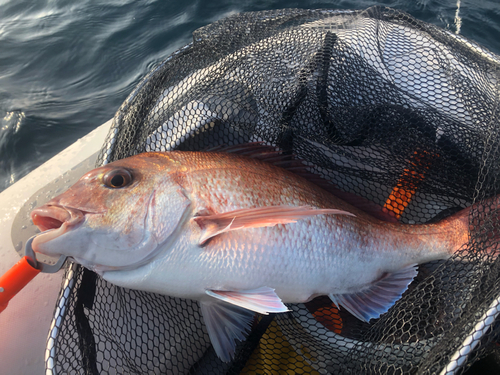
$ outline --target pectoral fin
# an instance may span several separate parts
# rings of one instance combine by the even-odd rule
[[[260,207],[236,210],[225,213],[202,216],[197,216],[192,219],[203,229],[203,233],[199,241],[200,245],[204,243],[209,239],[219,234],[230,231],[246,228],[253,228],[273,226],[279,224],[286,224],[293,223],[300,219],[316,215],[331,214],[338,214],[356,216],[346,211],[335,209],[319,209],[309,206],[268,206],[266,207]]]
[[[381,315],[389,310],[402,295],[417,273],[416,265],[412,265],[393,273],[388,274],[365,290],[352,294],[330,294],[329,296],[336,305],[344,308],[360,320],[367,322],[371,319],[377,318]]]

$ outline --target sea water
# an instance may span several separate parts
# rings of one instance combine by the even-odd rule
[[[383,5],[404,11],[419,19],[472,39],[495,53],[500,54],[500,0],[459,0],[353,1],[215,0],[159,0],[155,1],[95,0],[0,0],[0,191],[12,184],[57,153],[113,116],[120,105],[136,84],[157,64],[177,49],[190,42],[192,33],[195,29],[234,13],[269,9],[296,8],[363,9],[375,5]]]

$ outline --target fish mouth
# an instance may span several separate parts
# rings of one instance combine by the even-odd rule
[[[79,224],[84,220],[86,212],[78,209],[56,205],[44,205],[32,211],[31,218],[33,222],[43,233],[39,235],[34,239],[32,244],[33,250],[38,251],[40,245],[56,238],[62,235]]]

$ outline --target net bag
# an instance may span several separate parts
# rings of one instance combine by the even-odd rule
[[[498,353],[500,293],[498,249],[500,228],[498,210],[490,198],[500,193],[499,58],[473,42],[392,9],[375,7],[362,11],[308,10],[287,9],[234,15],[193,32],[193,41],[164,60],[136,87],[116,113],[112,127],[98,159],[98,166],[145,151],[194,150],[259,141],[276,147],[307,164],[309,171],[336,185],[340,190],[361,196],[384,208],[404,224],[433,222],[480,201],[470,213],[471,241],[451,260],[425,263],[403,297],[386,313],[369,324],[361,322],[323,296],[305,304],[289,304],[290,312],[259,317],[247,339],[238,344],[234,361],[225,364],[215,356],[196,302],[116,287],[74,263],[67,269],[47,345],[47,374],[228,374],[247,373],[270,374],[459,374],[467,370],[476,360]]]

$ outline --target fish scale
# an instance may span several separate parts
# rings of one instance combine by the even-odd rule
[[[244,151],[252,156],[252,147],[260,148],[252,157],[222,152],[193,152],[145,153],[115,162],[91,171],[66,192],[31,213],[33,222],[41,227],[52,229],[33,240],[33,250],[51,255],[65,254],[98,273],[105,279],[119,286],[198,300],[214,349],[222,360],[229,361],[234,353],[236,340],[245,336],[255,312],[266,314],[288,311],[284,303],[305,302],[316,296],[327,295],[338,305],[364,321],[376,318],[388,310],[401,296],[415,276],[417,264],[450,256],[468,241],[468,209],[435,224],[411,225],[381,221],[345,202],[302,177],[257,158],[265,159],[262,146],[249,146]],[[71,208],[72,212],[81,212],[81,220],[55,227],[55,214]],[[271,159],[281,161],[275,153],[269,153]]]

